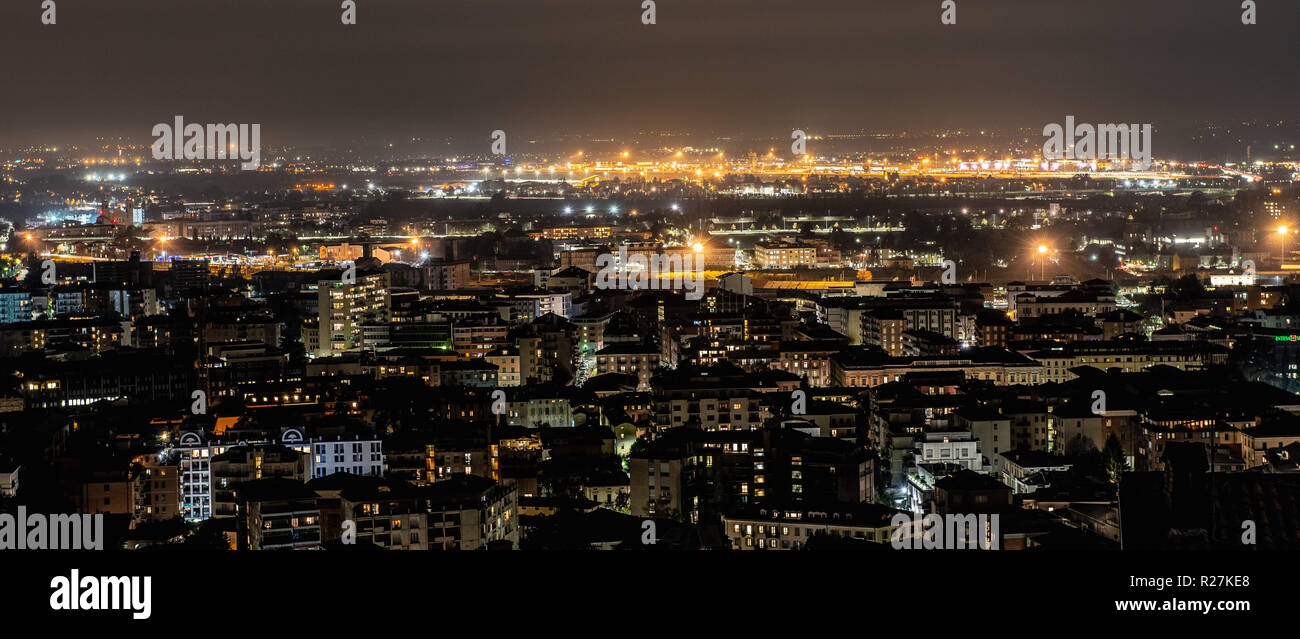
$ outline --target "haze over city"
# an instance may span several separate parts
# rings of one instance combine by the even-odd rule
[[[638,4],[591,0],[437,2],[373,0],[360,4],[356,26],[339,25],[338,15],[310,1],[186,3],[147,0],[126,6],[89,0],[62,0],[57,28],[38,29],[37,9],[13,1],[0,8],[0,57],[7,59],[0,145],[80,143],[105,135],[145,139],[152,124],[184,113],[194,122],[262,122],[267,145],[305,145],[438,141],[460,154],[478,151],[491,130],[504,129],[521,141],[580,135],[629,139],[645,132],[688,131],[704,136],[777,136],[796,127],[816,132],[1034,129],[1070,113],[1093,122],[1153,122],[1166,132],[1208,123],[1289,119],[1300,88],[1292,81],[1300,5],[1266,3],[1251,30],[1220,28],[1239,19],[1238,3],[1102,0],[1088,3],[1005,0],[962,4],[959,29],[935,31],[937,6],[916,2],[842,0],[660,1],[656,25],[643,25]]]

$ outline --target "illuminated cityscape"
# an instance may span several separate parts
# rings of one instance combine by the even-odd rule
[[[1244,612],[1286,582],[1258,565],[1300,549],[1300,124],[1295,118],[1295,21],[1232,3],[1100,0],[1083,7],[1017,0],[864,8],[846,0],[735,3],[340,0],[331,6],[183,7],[147,0],[127,10],[79,0],[33,1],[33,8],[0,10],[0,24],[34,23],[0,38],[8,70],[0,140],[0,551],[55,550],[16,567],[0,602],[60,615],[196,618],[210,609],[241,616],[266,600],[307,620],[342,589],[341,610],[378,621],[461,616],[463,598],[484,597],[520,620],[577,605],[553,575],[572,572],[633,583],[604,606],[625,618],[641,594],[787,582],[847,568],[866,584],[836,588],[891,604],[818,603],[884,620],[914,592],[954,611],[1045,612],[1067,597],[1076,610]],[[757,561],[724,568],[716,558],[735,551],[783,551],[800,559],[794,575]],[[121,587],[144,602],[108,605],[110,572],[155,582]],[[588,572],[568,563],[574,556],[629,557]],[[432,561],[393,562],[389,551],[440,551]],[[975,586],[973,594],[941,596],[935,584]]]
[[[501,501],[473,540],[428,529],[371,540],[382,547],[569,546],[547,518],[560,511],[627,517],[629,531],[645,516],[696,527],[721,526],[720,543],[731,548],[803,548],[816,540],[724,526],[757,520],[752,506],[876,508],[881,520],[844,530],[851,539],[887,540],[889,512],[931,513],[939,486],[965,477],[1004,486],[1028,547],[1052,530],[1092,532],[1071,545],[1120,546],[1116,487],[1123,473],[1168,470],[1170,446],[1197,445],[1217,471],[1287,470],[1300,425],[1289,410],[1297,382],[1291,288],[1300,242],[1288,243],[1300,201],[1298,165],[1289,151],[1220,165],[1159,159],[1144,170],[1111,162],[1062,163],[1029,156],[993,160],[960,152],[792,157],[685,147],[651,152],[563,152],[553,157],[410,158],[362,164],[275,154],[255,174],[268,186],[256,195],[191,195],[194,185],[242,179],[234,162],[158,163],[119,143],[95,149],[21,149],[4,164],[8,221],[0,345],[12,368],[4,401],[7,424],[46,414],[90,438],[130,438],[86,475],[61,476],[11,457],[13,485],[59,487],[78,509],[114,514],[135,532],[174,518],[193,528],[220,524],[235,548],[269,546],[270,537],[249,537],[236,484],[271,477],[335,486],[334,472],[418,492],[455,480],[464,500],[488,491]],[[763,449],[767,456],[721,472],[674,470],[659,486],[636,469],[737,446]],[[806,455],[825,458],[791,476],[844,473],[843,462],[868,478],[854,491],[772,477],[763,468]],[[554,477],[558,443],[592,451],[564,461],[564,490]],[[340,540],[341,528],[302,533],[321,544]],[[1208,380],[1236,379],[1234,391],[1206,394]],[[114,493],[90,506],[91,482]],[[1164,393],[1197,397],[1168,407]],[[158,543],[126,532],[127,544]],[[174,476],[160,493],[153,476]],[[1091,411],[1094,391],[1108,399]]]

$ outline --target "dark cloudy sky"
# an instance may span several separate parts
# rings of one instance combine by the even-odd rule
[[[658,0],[658,25],[642,26],[640,0],[358,0],[358,26],[340,25],[340,0],[57,0],[58,25],[40,25],[40,0],[2,0],[0,15],[0,144],[120,133],[148,139],[151,126],[181,113],[192,122],[259,122],[265,143],[380,136],[485,136],[492,128],[537,138],[563,131],[624,133],[668,129],[733,132],[956,126],[977,127],[1038,126],[1074,113],[1081,121],[1170,123],[1202,119],[1293,118],[1300,98],[1300,1],[1259,0],[1259,25],[1241,26],[1239,0],[958,0],[958,25],[940,25],[940,0]]]

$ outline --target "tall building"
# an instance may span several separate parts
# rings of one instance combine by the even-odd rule
[[[207,289],[210,277],[209,261],[205,260],[173,260],[170,265],[169,273],[172,286],[175,291],[184,291],[190,289]]]
[[[388,322],[390,313],[388,291],[391,285],[389,273],[381,270],[364,270],[358,268],[354,271],[355,277],[344,278],[348,273],[337,269],[322,271],[318,274],[317,285],[318,317],[315,325],[319,335],[315,353],[319,356],[330,356],[360,348],[362,337],[361,323],[368,321]]]
[[[430,547],[448,550],[476,550],[495,543],[509,543],[513,548],[520,540],[520,529],[517,490],[515,485],[501,485],[491,480],[472,475],[456,475],[449,479],[431,484],[423,489],[422,494],[426,505]]]
[[[166,521],[181,515],[180,484],[180,476],[179,467],[175,465],[167,465],[160,462],[157,456],[150,455],[143,465],[143,473],[140,481],[142,490],[141,518],[156,521]]]
[[[430,260],[423,265],[426,272],[426,287],[433,290],[453,290],[468,287],[471,281],[469,260]]]
[[[30,321],[33,319],[31,297],[30,292],[13,288],[0,290],[0,324]]]
[[[321,540],[320,511],[317,495],[299,481],[283,478],[268,478],[253,481],[240,486],[234,496],[236,506],[233,515],[237,518],[238,550],[284,550],[317,548]]]
[[[259,444],[233,447],[211,458],[212,513],[214,517],[236,516],[237,491],[240,484],[268,478],[282,478],[302,482],[306,480],[306,465],[304,455],[298,451],[276,444]]]
[[[252,442],[242,446],[234,446],[217,441],[205,442],[194,432],[183,433],[175,446],[165,452],[166,463],[178,468],[181,500],[181,514],[188,520],[200,520],[232,514],[234,486],[241,482],[271,477],[289,477],[304,481],[340,473],[369,476],[380,476],[385,472],[386,464],[381,441],[375,440],[328,440],[306,439],[297,429],[288,429],[280,435],[279,444]],[[213,509],[216,501],[222,502],[221,509]]]

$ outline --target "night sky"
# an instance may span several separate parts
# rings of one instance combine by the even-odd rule
[[[640,0],[358,0],[358,25],[340,25],[340,0],[57,0],[58,25],[40,25],[40,0],[5,0],[0,8],[0,123],[0,144],[76,141],[92,135],[128,135],[147,142],[151,126],[181,113],[190,122],[259,122],[267,144],[324,140],[465,136],[478,139],[499,128],[524,137],[577,133],[633,134],[638,131],[682,130],[720,134],[952,127],[1039,127],[1073,113],[1082,121],[1174,123],[1294,118],[1300,94],[1300,1],[1259,0],[1259,25],[1242,26],[1240,0],[958,0],[958,24],[940,25],[940,0],[658,0],[658,25],[642,26]]]

